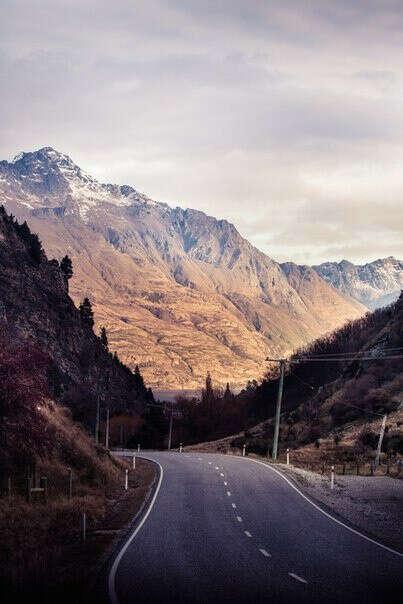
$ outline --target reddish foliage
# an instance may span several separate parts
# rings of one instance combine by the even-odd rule
[[[47,395],[47,388],[46,371],[49,366],[49,358],[36,347],[28,343],[24,344],[14,344],[3,327],[0,333],[0,415],[2,419],[0,426],[0,436],[1,444],[0,463],[4,468],[12,464],[24,464],[35,456],[43,454],[50,447],[50,436],[46,431],[47,423],[41,412],[41,408]]]

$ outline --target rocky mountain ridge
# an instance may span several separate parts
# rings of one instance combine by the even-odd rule
[[[0,202],[21,219],[26,219],[32,230],[39,234],[49,254],[60,259],[66,252],[73,260],[74,273],[70,289],[73,299],[80,302],[85,295],[93,302],[97,323],[106,326],[112,347],[128,365],[139,364],[148,383],[157,388],[199,388],[208,369],[214,374],[216,383],[230,382],[235,388],[264,372],[264,360],[267,355],[282,355],[364,312],[364,308],[329,285],[310,268],[289,264],[287,270],[254,247],[227,220],[218,220],[194,209],[172,208],[165,203],[155,202],[129,186],[101,184],[76,166],[68,156],[47,147],[32,153],[24,153],[11,162],[0,162]]]
[[[397,300],[403,285],[403,262],[391,256],[383,259],[379,259],[363,265],[356,265],[346,260],[339,262],[327,262],[313,267],[319,275],[334,287],[345,294],[354,298],[372,310],[389,304]]]

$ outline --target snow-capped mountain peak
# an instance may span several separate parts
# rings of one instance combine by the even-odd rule
[[[36,151],[19,153],[11,162],[0,162],[0,190],[6,199],[12,189],[15,198],[15,190],[19,191],[22,203],[31,209],[63,207],[70,213],[78,213],[83,221],[87,221],[88,213],[91,209],[96,209],[108,204],[115,206],[129,206],[135,203],[147,203],[147,198],[139,193],[132,187],[114,185],[101,183],[84,171],[67,155],[59,152],[51,147],[44,147]]]

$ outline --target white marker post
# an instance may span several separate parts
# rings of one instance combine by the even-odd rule
[[[289,452],[289,448],[287,448],[286,461],[286,465],[289,466],[290,464]]]
[[[138,444],[137,447],[137,451],[140,452],[140,444]]]
[[[135,455],[133,452],[132,465],[133,470],[135,470],[136,464],[136,460]]]
[[[334,480],[335,474],[334,469],[334,465],[332,465],[331,468],[331,489],[334,489]]]
[[[182,442],[180,445],[179,452],[182,453]]]
[[[84,543],[86,540],[86,513],[84,510],[82,518],[82,539]]]
[[[127,492],[128,488],[128,469],[126,469],[125,472],[125,489]]]
[[[245,457],[246,451],[246,446],[244,443],[243,447],[242,456]]]

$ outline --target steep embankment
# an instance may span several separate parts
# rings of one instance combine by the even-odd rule
[[[400,471],[396,461],[403,457],[403,293],[398,300],[393,306],[375,312],[336,331],[328,337],[317,340],[291,357],[291,361],[298,362],[287,365],[284,383],[283,412],[280,427],[279,451],[282,460],[287,448],[291,449],[293,462],[320,469],[323,463],[337,463],[351,465],[362,464],[361,471],[369,472],[370,463],[377,445],[382,416],[388,414],[387,428],[383,443],[383,457],[394,465],[393,475]],[[239,405],[248,404],[249,420],[245,432],[201,446],[203,450],[240,450],[245,443],[248,451],[263,455],[272,447],[274,418],[253,425],[253,417],[263,417],[267,414],[274,415],[278,387],[277,368],[273,368],[268,378],[261,384],[242,392],[237,398]]]
[[[33,602],[89,602],[88,595],[83,593],[92,572],[111,536],[98,535],[96,531],[107,523],[112,506],[117,528],[124,526],[139,508],[154,474],[151,468],[138,467],[127,498],[122,498],[125,472],[125,465],[118,462],[101,446],[96,445],[84,427],[73,420],[79,418],[93,431],[97,396],[112,412],[131,411],[133,416],[144,408],[144,392],[137,392],[135,376],[108,352],[75,307],[67,292],[67,281],[57,262],[47,260],[37,236],[31,233],[26,225],[20,225],[0,207],[0,529],[2,544],[0,551],[0,590],[5,602],[15,602],[27,599]],[[83,511],[87,521],[87,541],[83,545],[81,532]],[[71,497],[69,492],[71,475]],[[107,383],[102,382],[109,375]]]
[[[68,293],[68,283],[57,261],[47,259],[36,236],[30,233],[28,228],[20,226],[2,210],[0,216],[0,326],[3,337],[13,344],[25,344],[35,347],[46,359],[46,386],[50,395],[57,400],[70,406],[75,416],[89,424],[93,423],[97,396],[101,396],[101,403],[109,406],[112,412],[131,410],[141,412],[144,407],[144,392],[137,392],[132,372],[105,348],[90,326],[84,322]]]
[[[94,304],[96,322],[107,327],[112,347],[132,367],[138,362],[149,384],[164,389],[199,388],[209,369],[218,383],[224,384],[229,380],[234,387],[243,385],[253,375],[260,376],[262,369],[262,362],[267,355],[282,355],[365,312],[361,305],[337,291],[307,268],[297,287],[287,271],[240,236],[233,225],[224,220],[217,220],[195,210],[184,210],[152,201],[131,187],[101,184],[84,172],[66,156],[50,148],[45,148],[33,153],[23,153],[13,162],[0,162],[0,190],[7,207],[39,233],[49,254],[60,258],[67,252],[73,261],[74,273],[71,283],[71,294],[76,303],[87,295]]]

